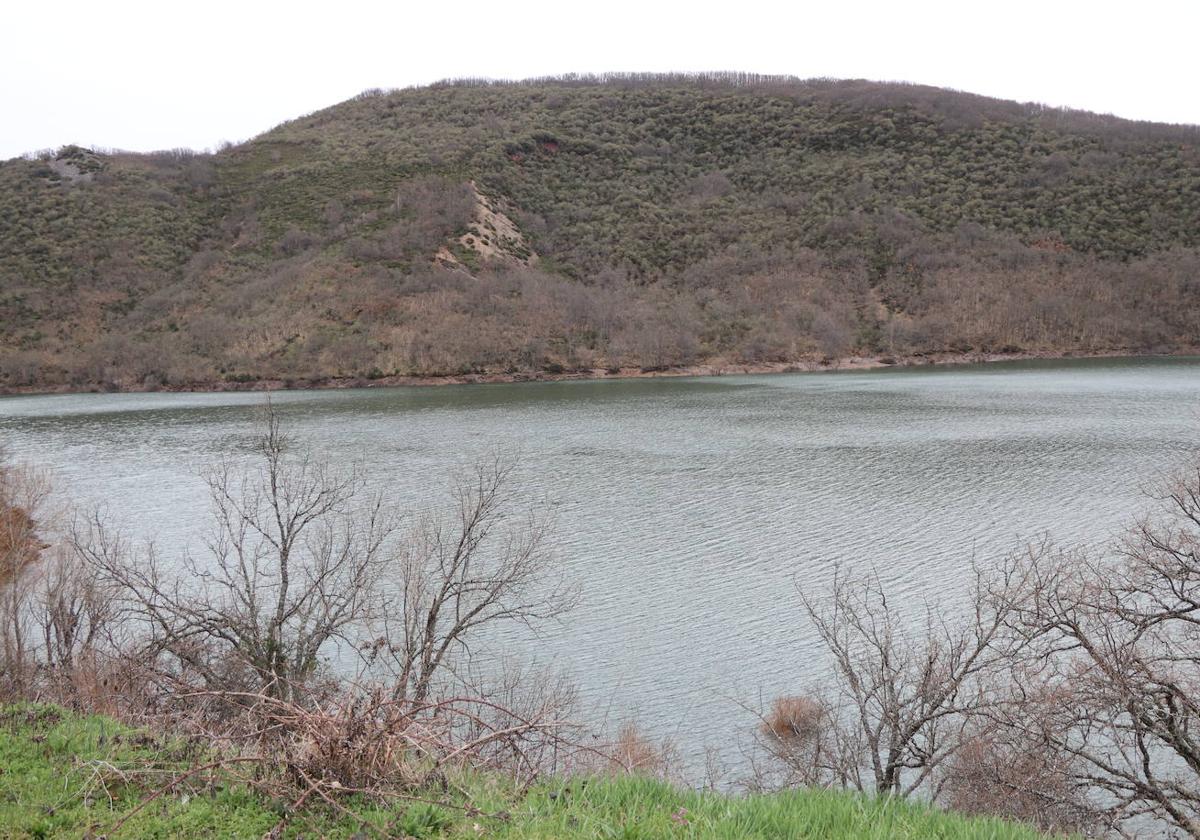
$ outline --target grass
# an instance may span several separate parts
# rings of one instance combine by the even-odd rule
[[[289,815],[282,837],[519,838],[569,840],[576,838],[674,838],[748,840],[760,838],[942,838],[949,840],[1030,840],[1043,836],[1031,829],[997,820],[959,817],[905,801],[874,799],[827,791],[800,791],[741,797],[681,790],[656,780],[632,777],[548,782],[522,795],[494,775],[460,779],[479,815],[464,810],[465,799],[440,805],[405,802],[384,805],[349,799],[344,803],[362,819],[353,819],[326,806],[307,806]],[[58,707],[24,704],[0,708],[0,837],[259,838],[269,834],[289,811],[289,802],[269,799],[219,771],[200,775],[190,790],[178,789],[149,803],[114,832],[119,820],[173,777],[210,759],[205,744],[139,732],[102,717],[74,715]]]
[[[498,837],[549,838],[709,838],[723,840],[762,838],[947,838],[1002,840],[1041,837],[1036,831],[997,820],[971,819],[940,812],[918,804],[896,800],[866,798],[839,792],[802,790],[742,797],[679,790],[656,780],[630,777],[570,784],[553,800],[545,790],[534,793],[514,814],[512,826]]]

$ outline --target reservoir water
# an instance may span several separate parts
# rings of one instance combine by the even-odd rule
[[[800,607],[797,586],[818,597],[836,567],[877,574],[894,599],[919,611],[927,601],[955,602],[972,559],[984,563],[1047,533],[1059,543],[1102,545],[1149,503],[1142,490],[1160,474],[1200,454],[1200,358],[1065,361],[721,378],[651,379],[276,393],[272,398],[291,432],[334,461],[357,461],[409,511],[442,505],[451,473],[492,452],[520,453],[517,493],[520,504],[553,512],[555,554],[582,594],[578,608],[536,638],[515,629],[491,638],[491,648],[569,671],[590,707],[613,721],[635,718],[647,733],[672,737],[692,762],[707,745],[730,748],[754,723],[739,703],[755,705],[779,693],[802,692],[825,673],[820,653]],[[198,544],[206,525],[206,495],[198,470],[217,456],[239,454],[255,432],[256,393],[33,396],[0,398],[0,440],[15,456],[52,470],[57,489],[76,503],[105,506],[111,518],[168,553]]]

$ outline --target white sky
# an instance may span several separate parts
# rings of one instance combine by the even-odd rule
[[[0,14],[0,159],[67,143],[144,150],[178,147],[210,148],[225,140],[243,140],[286,120],[341,101],[367,88],[421,84],[452,76],[523,77],[567,72],[717,70],[914,81],[1006,98],[1082,108],[1140,119],[1200,124],[1200,0],[1143,0],[1121,3],[1067,0],[821,2],[656,2],[652,0],[492,0],[288,2],[212,0],[206,3],[118,0],[9,0]]]

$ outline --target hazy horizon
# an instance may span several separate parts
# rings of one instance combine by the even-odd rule
[[[365,87],[350,95],[289,116],[242,137],[226,137],[209,146],[180,145],[133,148],[126,146],[109,146],[77,139],[26,150],[13,155],[0,155],[0,160],[32,156],[68,145],[76,145],[101,151],[140,153],[147,153],[177,149],[185,149],[200,153],[211,153],[228,144],[235,145],[246,142],[270,131],[280,125],[341,104],[369,91],[382,90],[387,93],[457,82],[484,81],[502,83],[534,82],[548,78],[581,77],[629,74],[677,73],[681,75],[700,75],[725,72],[755,74],[756,71],[710,68],[703,70],[665,71],[592,71],[584,72],[568,71],[525,77],[469,76],[447,77],[414,84],[391,87]],[[1200,121],[1173,123],[1163,120],[1146,120],[1113,113],[1036,100],[1022,100],[984,94],[977,91],[938,85],[907,79],[885,79],[823,76],[797,77],[792,74],[757,74],[765,76],[793,77],[802,82],[824,80],[844,82],[860,81],[881,84],[911,85],[917,87],[930,87],[961,94],[982,96],[1001,101],[1009,101],[1095,114],[1124,120],[1200,127]]]
[[[251,138],[283,122],[341,102],[368,88],[410,88],[452,78],[519,79],[568,73],[741,71],[775,75],[910,82],[1000,98],[1165,123],[1200,124],[1200,101],[1191,95],[1190,38],[1200,20],[1200,9],[1189,3],[1148,0],[1130,15],[1079,3],[1048,4],[1017,0],[1000,10],[929,0],[903,5],[872,3],[837,9],[800,4],[782,10],[756,1],[737,6],[646,4],[615,0],[601,8],[577,10],[535,0],[514,16],[493,5],[468,1],[449,20],[438,7],[378,8],[361,0],[346,0],[332,13],[328,4],[250,5],[217,0],[203,7],[169,7],[128,0],[102,8],[70,0],[56,6],[54,19],[34,7],[19,6],[9,11],[10,42],[0,56],[1,160],[67,144],[142,151],[183,147],[201,150]]]

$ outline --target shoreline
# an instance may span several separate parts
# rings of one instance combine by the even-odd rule
[[[275,378],[234,381],[222,380],[147,387],[122,385],[0,386],[0,396],[85,394],[90,393],[187,393],[266,392],[290,390],[331,390],[356,388],[429,387],[453,385],[661,378],[706,377],[816,372],[846,372],[915,367],[937,367],[1037,360],[1122,358],[1167,358],[1200,355],[1200,345],[1167,351],[1151,352],[1126,348],[1100,351],[1037,351],[1010,353],[948,352],[896,357],[887,355],[851,356],[831,360],[808,358],[788,362],[738,363],[715,362],[657,368],[632,367],[547,371],[490,372],[436,375],[401,375],[377,377],[334,377],[285,379]]]

